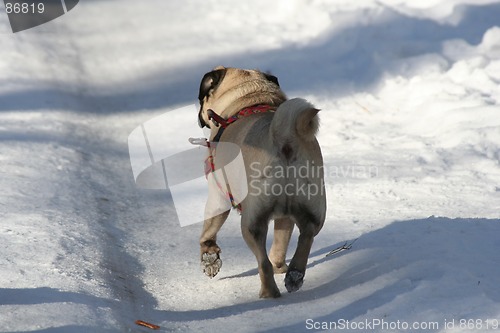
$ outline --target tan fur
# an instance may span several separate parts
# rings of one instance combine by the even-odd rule
[[[321,150],[315,136],[318,129],[318,110],[309,103],[301,99],[288,100],[278,86],[270,81],[259,71],[228,68],[224,78],[215,89],[202,99],[201,115],[206,123],[210,125],[213,139],[219,128],[209,121],[206,112],[210,108],[226,119],[242,109],[258,104],[268,104],[277,108],[276,113],[266,113],[242,118],[227,127],[219,141],[232,143],[240,147],[246,170],[248,186],[255,190],[254,194],[250,193],[241,203],[242,210],[241,227],[243,237],[257,259],[261,284],[260,297],[279,297],[280,293],[272,273],[286,273],[285,286],[289,292],[298,290],[301,286],[314,236],[321,230],[325,219],[326,203],[324,187]],[[221,266],[220,249],[216,241],[217,233],[228,216],[228,211],[215,217],[206,219],[200,240],[202,264],[206,268],[205,273],[212,278],[217,274]],[[312,197],[298,191],[292,195],[253,195],[267,186],[285,187],[290,184],[301,186],[316,186],[322,192]],[[271,175],[256,178],[256,175],[265,175],[265,169],[312,167],[317,167],[317,175],[279,177]],[[300,235],[295,253],[287,268],[285,260],[287,247],[295,224],[299,229]],[[270,219],[274,219],[274,238],[269,257],[266,248],[266,238]],[[215,161],[216,166],[221,166],[216,154]]]
[[[311,104],[304,100],[299,98],[295,98],[287,101],[280,105],[278,109],[271,125],[271,134],[277,145],[281,144],[289,138],[296,138],[297,142],[293,143],[300,143],[300,140],[311,141],[315,140],[315,136],[319,128],[319,120],[316,115],[320,111]]]
[[[219,129],[208,120],[207,110],[211,109],[221,116],[226,119],[234,115],[245,107],[261,104],[265,104],[276,107],[286,100],[284,93],[274,84],[265,79],[262,73],[256,70],[245,70],[234,68],[225,68],[227,71],[224,79],[214,92],[209,96],[204,99],[201,114],[206,123],[210,125],[212,132],[212,138]],[[224,66],[219,66],[214,69],[224,69]]]

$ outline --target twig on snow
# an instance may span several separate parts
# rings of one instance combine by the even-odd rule
[[[343,245],[336,248],[329,252],[325,257],[327,257],[341,252],[346,250],[350,250],[351,249],[353,244],[359,239],[357,238],[352,241],[352,242],[348,244],[347,240]]]
[[[143,326],[149,328],[153,330],[159,330],[160,328],[160,326],[153,324],[140,320],[136,320],[135,323],[138,325]]]

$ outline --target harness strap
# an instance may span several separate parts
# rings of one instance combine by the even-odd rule
[[[232,123],[243,117],[249,116],[255,114],[267,112],[274,112],[276,108],[269,105],[256,105],[251,107],[245,108],[239,111],[236,115],[232,116],[226,120],[210,109],[207,111],[209,119],[213,121],[216,125],[221,126],[212,141],[205,140],[205,142],[202,142],[197,139],[190,140],[191,143],[203,145],[207,147],[209,151],[208,156],[205,161],[205,174],[207,178],[211,172],[215,178],[215,169],[214,158],[216,145],[219,141],[225,129]],[[237,203],[230,191],[227,191],[226,195],[230,201],[233,208],[235,208],[241,215],[241,203]],[[220,183],[215,179],[217,185],[222,192],[226,192]]]
[[[242,211],[241,204],[236,202],[230,190],[224,189],[221,183],[217,180],[215,171],[214,156],[216,144],[211,145],[211,142],[207,141],[207,146],[209,150],[209,156],[205,160],[205,174],[208,179],[208,174],[212,174],[217,185],[220,191],[226,195],[229,200],[231,204],[232,208],[237,210],[240,215]]]
[[[212,141],[217,143],[220,139],[225,129],[232,123],[243,117],[249,116],[255,114],[267,112],[275,112],[275,107],[268,105],[257,105],[242,109],[236,115],[232,116],[226,120],[220,116],[211,109],[207,110],[208,114],[209,120],[212,120],[216,125],[220,126],[220,127],[217,133],[214,137]]]

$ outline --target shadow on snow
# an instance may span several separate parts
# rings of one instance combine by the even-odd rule
[[[386,7],[371,24],[361,24],[332,33],[327,32],[306,46],[291,45],[278,50],[258,52],[249,52],[212,58],[200,49],[200,58],[207,59],[195,64],[186,64],[186,68],[159,69],[155,74],[148,74],[117,86],[107,88],[120,92],[98,95],[85,93],[85,87],[67,85],[69,90],[49,87],[9,93],[0,96],[0,111],[16,111],[46,109],[72,110],[91,113],[110,113],[175,107],[195,102],[199,83],[203,74],[215,66],[222,64],[235,67],[254,68],[269,71],[278,76],[285,92],[326,92],[334,98],[357,91],[368,91],[377,85],[385,73],[399,71],[393,65],[393,61],[431,53],[441,53],[442,41],[459,38],[471,44],[478,44],[487,29],[498,24],[500,13],[500,3],[480,6],[470,5],[455,6],[455,13],[462,17],[457,25],[440,24],[433,20],[410,17]]]
[[[500,289],[497,278],[500,274],[500,269],[497,264],[497,250],[500,243],[493,235],[500,234],[500,219],[455,219],[432,217],[425,219],[394,222],[388,226],[361,236],[350,251],[344,252],[336,256],[324,257],[327,253],[340,244],[317,250],[311,253],[308,269],[308,275],[314,275],[314,267],[326,266],[331,268],[331,274],[314,277],[321,284],[311,289],[306,274],[305,289],[293,294],[285,294],[278,300],[256,300],[248,303],[227,306],[205,310],[181,311],[156,311],[154,317],[159,321],[178,322],[204,320],[228,317],[250,311],[273,308],[279,305],[288,305],[321,300],[328,302],[331,298],[332,313],[318,317],[313,313],[298,314],[293,317],[300,320],[285,327],[275,327],[264,332],[291,332],[304,330],[306,317],[320,321],[351,320],[367,314],[372,310],[380,307],[403,295],[411,301],[413,297],[429,299],[420,305],[416,303],[412,313],[431,312],[435,290],[429,287],[427,283],[435,284],[442,287],[436,299],[447,302],[456,298],[456,288],[460,288],[458,302],[477,295],[486,295],[494,302],[500,302]],[[366,291],[366,295],[341,308],[335,309],[337,295],[352,288],[356,288],[362,285]],[[339,272],[334,263],[341,258],[346,263]],[[240,275],[246,276],[256,272],[251,270]],[[435,311],[439,317],[440,306]],[[450,278],[453,282],[448,285]]]

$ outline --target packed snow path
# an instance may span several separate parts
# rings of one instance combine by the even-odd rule
[[[249,6],[232,2],[184,2],[182,6],[161,1],[82,1],[74,10],[49,24],[18,34],[10,33],[5,16],[0,19],[0,332],[146,332],[134,323],[138,318],[160,325],[163,331],[296,332],[325,328],[325,323],[406,323],[437,332],[491,332],[500,321],[499,215],[500,207],[500,2],[481,0],[374,1],[274,2],[258,1]],[[127,147],[127,135],[141,123],[175,108],[195,103],[200,76],[218,64],[272,71],[289,97],[303,96],[321,108],[321,143],[327,168],[329,214],[324,227],[314,244],[303,289],[287,295],[280,276],[275,276],[284,296],[277,300],[259,300],[256,261],[240,236],[237,215],[229,219],[219,236],[224,264],[217,278],[209,281],[199,270],[197,241],[201,225],[180,228],[168,192],[140,190],[134,185]],[[197,135],[195,114],[174,125],[181,139]],[[358,238],[352,249],[330,257],[324,255],[346,241]]]

